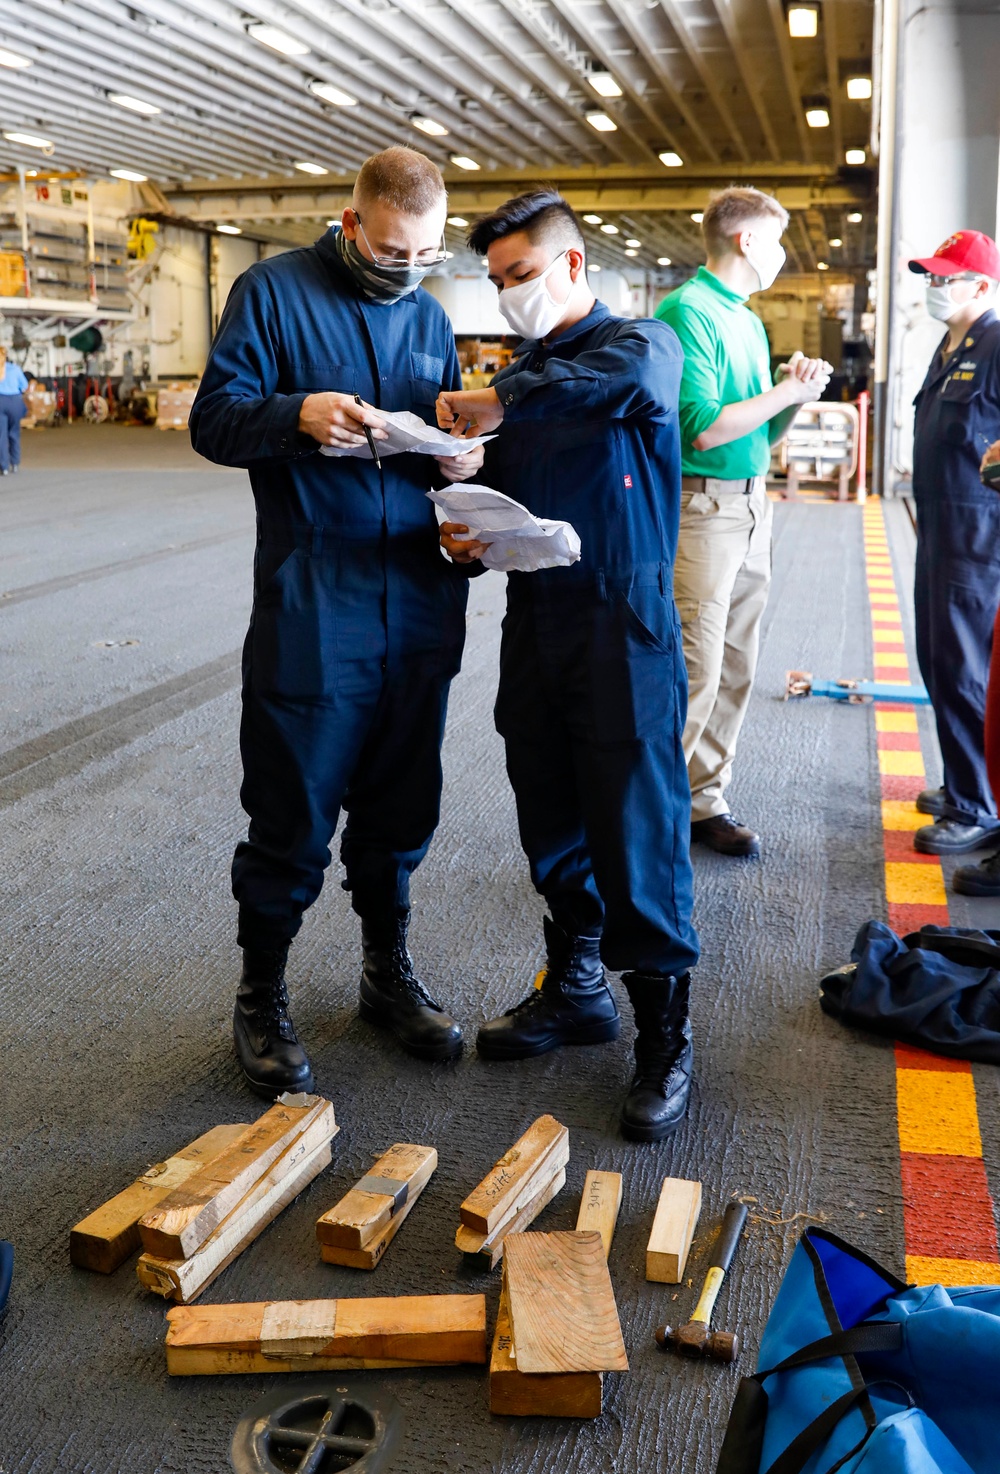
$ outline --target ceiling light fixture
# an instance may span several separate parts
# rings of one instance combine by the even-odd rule
[[[627,249],[624,254],[628,257],[635,257],[638,255],[638,251],[634,249]]]
[[[357,98],[328,82],[322,81],[314,81],[309,84],[309,91],[314,95],[335,106],[342,107],[356,106],[358,102]]]
[[[123,94],[109,93],[108,100],[121,108],[146,116],[152,116],[160,114],[162,110],[157,106],[142,99]]]
[[[867,161],[866,149],[861,148],[859,149],[849,149],[845,151],[845,164],[853,166],[863,166]]]
[[[5,48],[0,47],[0,66],[19,69],[29,67],[33,64],[32,60],[17,53],[11,51]]]
[[[428,117],[420,115],[414,115],[410,120],[413,127],[431,137],[442,137],[448,135],[449,130],[437,121]]]
[[[789,35],[794,38],[812,38],[818,34],[819,6],[815,5],[794,4],[788,7],[787,20]]]
[[[589,263],[587,268],[589,272],[600,272],[601,268],[600,264],[594,263]]]
[[[310,48],[296,38],[274,26],[260,22],[252,22],[246,26],[247,34],[262,44],[286,56],[302,56],[310,53]]]
[[[640,248],[642,243],[638,240],[634,238],[630,238],[626,240],[626,246],[630,248]]]
[[[673,151],[665,151],[658,154],[660,162],[667,167],[683,167],[683,161],[680,155]]]
[[[234,236],[242,234],[241,227],[226,223],[217,225],[216,229],[220,233]]]
[[[602,217],[595,214],[587,214],[582,217],[584,222],[594,226],[598,226],[602,224]]]
[[[818,261],[817,264],[817,269],[821,271],[825,271],[829,269],[828,263],[824,261]]]
[[[861,223],[863,219],[863,214],[860,212],[850,212],[846,218],[848,223],[855,224]]]
[[[477,161],[468,156],[458,155],[450,155],[450,162],[455,166],[468,171],[478,171],[481,167]]]
[[[459,229],[467,228],[469,223],[468,220],[460,216],[447,216],[447,223],[452,226]]]
[[[832,238],[827,242],[831,248],[838,248],[842,246],[843,242],[841,238]]]
[[[603,132],[617,131],[617,125],[611,117],[604,112],[599,111],[586,114],[586,120],[596,131]]]
[[[672,264],[671,258],[664,256],[657,258],[657,264],[662,267],[666,267]]]
[[[619,227],[611,223],[603,223],[600,228],[603,233],[610,235],[615,235],[619,234]]]
[[[872,96],[872,78],[868,76],[855,76],[847,79],[846,88],[848,98],[852,100],[870,100]]]
[[[704,218],[703,212],[694,212],[689,216],[693,222],[700,225]]]
[[[805,117],[808,126],[812,128],[825,128],[830,126],[830,116],[828,108],[824,106],[806,107]]]
[[[51,149],[55,146],[51,141],[36,135],[19,132],[9,132],[5,131],[3,137],[10,142],[24,146],[42,149]]]
[[[304,173],[311,175],[326,175],[329,171],[327,168],[314,162],[303,160],[294,162],[294,168]]]
[[[602,69],[589,72],[587,79],[592,89],[602,97],[611,98],[623,96],[622,89],[610,71]]]
[[[148,176],[139,172],[125,168],[114,168],[109,170],[109,174],[115,178],[127,182],[138,183],[147,182]]]

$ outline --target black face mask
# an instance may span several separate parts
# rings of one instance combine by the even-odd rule
[[[384,305],[390,305],[415,290],[421,283],[433,264],[390,268],[379,265],[362,254],[354,241],[348,240],[341,228],[336,237],[336,243],[340,256],[361,288],[372,301]]]

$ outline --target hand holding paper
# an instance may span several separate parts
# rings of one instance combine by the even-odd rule
[[[568,522],[535,518],[525,507],[508,497],[486,486],[459,486],[427,492],[428,497],[444,510],[448,523],[465,525],[475,543],[489,545],[481,555],[484,566],[501,571],[535,572],[542,569],[569,566],[579,560],[581,548],[578,534]]]
[[[471,438],[454,437],[426,424],[417,414],[409,411],[387,412],[377,410],[378,422],[386,438],[380,438],[378,448],[380,458],[407,452],[450,458],[462,456],[486,443],[491,436]],[[349,445],[321,445],[321,454],[332,456],[349,456],[368,460],[372,459],[367,442],[362,439],[360,443]]]

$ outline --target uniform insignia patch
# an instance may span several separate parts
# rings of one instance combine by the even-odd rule
[[[631,475],[624,475],[624,485],[626,489],[632,489],[633,484]]]

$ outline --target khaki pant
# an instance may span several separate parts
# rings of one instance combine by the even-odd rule
[[[683,647],[689,682],[689,703],[682,743],[692,792],[692,823],[729,811],[724,792],[729,784],[737,741],[750,698],[758,656],[760,623],[766,606],[771,574],[772,509],[763,477],[754,478],[750,494],[730,489],[734,483],[685,482],[681,502],[680,533],[675,567],[674,592],[683,632]]]

